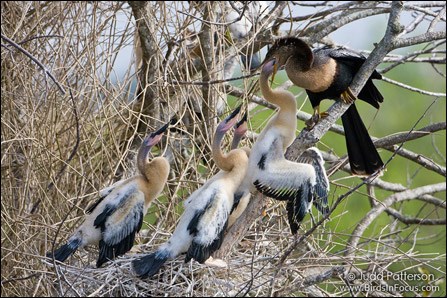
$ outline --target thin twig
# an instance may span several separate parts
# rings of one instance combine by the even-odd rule
[[[438,97],[446,97],[446,93],[439,93],[428,91],[418,88],[399,82],[383,76],[382,79],[384,81],[403,88],[415,92],[425,95],[433,96]]]
[[[77,152],[80,142],[80,127],[79,118],[77,110],[76,103],[71,90],[69,90],[70,97],[72,104],[72,109],[74,117],[75,122],[76,134],[76,139],[75,144],[72,149],[70,154],[66,161],[63,164],[61,168],[58,172],[54,178],[47,186],[47,190],[50,191],[53,189],[54,185],[60,178],[70,162],[73,159]],[[31,214],[36,212],[42,200],[43,199],[39,197],[37,201],[34,204],[30,212]]]
[[[40,67],[45,73],[47,75],[50,77],[62,93],[65,95],[66,93],[65,89],[60,84],[49,70],[36,58],[30,53],[18,44],[13,41],[2,34],[1,33],[1,38],[8,42],[9,43],[23,53]]]
[[[387,208],[393,204],[403,201],[413,199],[425,194],[429,194],[437,192],[445,191],[447,186],[445,182],[436,184],[422,186],[417,188],[402,192],[394,194],[385,199],[382,203],[368,212],[364,217],[357,225],[347,243],[346,248],[345,256],[351,259],[353,258],[353,254],[357,247],[360,237],[364,232],[369,225],[373,221]]]

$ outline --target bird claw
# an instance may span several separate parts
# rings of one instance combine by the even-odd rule
[[[320,119],[322,119],[326,118],[329,114],[330,113],[324,112],[320,113],[316,113],[312,115],[312,117],[305,122],[307,129],[310,130],[318,123]]]
[[[321,113],[320,114],[320,118],[323,119],[329,116],[329,113],[327,112],[323,112]]]
[[[352,92],[352,91],[348,86],[347,90],[346,90],[342,93],[340,97],[342,101],[346,104],[350,104],[354,102],[357,98]]]
[[[308,130],[310,130],[315,126],[317,122],[314,121],[314,117],[311,117],[309,120],[305,121],[306,126]]]

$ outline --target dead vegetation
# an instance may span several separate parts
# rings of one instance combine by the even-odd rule
[[[387,62],[382,74],[411,62],[431,65],[438,79],[445,80],[445,2],[397,3],[360,2],[335,4],[278,1],[259,13],[249,34],[243,38],[231,38],[226,28],[235,21],[224,18],[230,11],[247,14],[250,9],[236,2],[229,6],[221,2],[203,4],[183,2],[25,2],[3,1],[2,6],[1,193],[1,237],[2,296],[289,296],[404,295],[398,288],[389,285],[414,286],[409,280],[384,280],[364,279],[368,275],[393,272],[433,274],[434,278],[416,285],[441,286],[438,295],[445,294],[445,249],[435,252],[421,251],[421,244],[445,242],[445,147],[437,147],[445,142],[445,82],[443,91],[413,88],[443,110],[443,119],[420,123],[426,117],[423,110],[411,117],[407,132],[391,131],[388,136],[378,140],[380,149],[417,164],[417,170],[434,178],[422,185],[414,185],[410,176],[406,185],[387,176],[370,181],[368,186],[360,188],[362,180],[348,178],[341,160],[326,143],[318,143],[332,172],[331,198],[332,213],[328,219],[307,217],[297,238],[290,235],[282,204],[257,196],[250,215],[245,216],[228,234],[228,238],[219,254],[228,264],[228,268],[217,268],[192,262],[185,265],[182,256],[167,263],[158,276],[147,280],[139,280],[131,273],[130,262],[138,253],[152,251],[170,236],[180,215],[182,201],[217,170],[209,156],[211,136],[219,116],[226,113],[233,102],[244,103],[256,123],[244,144],[250,145],[265,120],[260,115],[271,108],[250,89],[256,78],[243,69],[241,74],[247,77],[234,84],[227,79],[237,76],[229,62],[241,66],[239,54],[256,51],[287,31],[280,25],[301,24],[288,33],[302,36],[310,42],[332,43],[326,35],[358,19],[378,14],[391,15],[411,11],[412,19],[396,37],[392,45],[396,48],[420,44],[425,46],[406,55],[391,54],[388,47],[383,54],[371,53],[370,65]],[[82,219],[84,212],[102,188],[135,172],[134,159],[137,147],[146,133],[174,115],[183,121],[166,137],[157,154],[165,153],[173,157],[172,171],[163,195],[153,206],[148,226],[139,235],[137,244],[129,254],[100,268],[94,268],[95,248],[79,251],[65,264],[53,264],[44,257],[46,252],[66,239]],[[410,140],[419,140],[433,152],[424,156],[425,151],[398,147]],[[310,14],[289,12],[295,4],[299,8],[314,6],[318,11]],[[412,288],[404,293],[411,295],[431,295],[436,292]],[[368,210],[364,205],[348,204],[348,195],[368,204]],[[425,22],[427,29],[415,37],[413,30]],[[134,50],[134,36],[145,41]],[[298,117],[303,120],[310,116],[300,111]],[[331,125],[316,131],[324,135]],[[387,173],[403,170],[390,166]],[[227,92],[235,97],[227,101]],[[353,216],[357,221],[342,220]],[[440,23],[444,31],[436,29]],[[399,86],[396,91],[410,86]],[[415,173],[408,170],[407,177]]]

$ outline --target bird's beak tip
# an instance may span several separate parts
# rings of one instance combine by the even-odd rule
[[[278,67],[276,63],[275,63],[273,67],[273,71],[271,80],[271,84],[273,84],[275,76],[278,70]]]
[[[242,104],[240,105],[234,110],[233,111],[230,115],[226,118],[227,122],[231,120],[236,118],[236,117],[239,113],[242,107]]]
[[[235,125],[237,121],[237,117],[236,117],[239,113],[241,109],[242,105],[242,104],[236,108],[230,115],[226,117],[224,121],[219,125],[219,130],[226,131],[228,130]]]

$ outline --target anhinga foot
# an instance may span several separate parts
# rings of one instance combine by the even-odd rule
[[[350,104],[354,102],[357,98],[352,92],[352,90],[348,87],[340,96],[341,100],[346,104]]]
[[[320,115],[320,119],[323,119],[329,116],[329,113],[327,112],[321,112]]]
[[[317,108],[316,113],[313,114],[312,117],[305,122],[307,129],[310,130],[318,123],[320,119],[326,118],[329,114],[330,113],[325,112],[319,113],[319,111]]]

